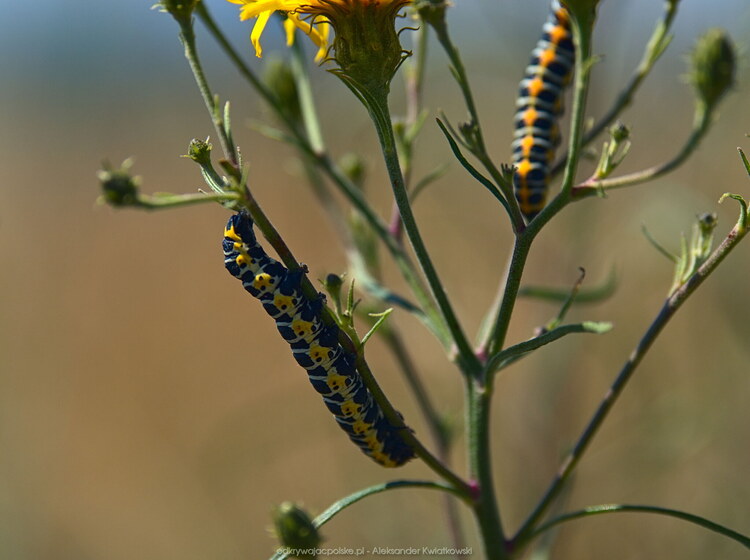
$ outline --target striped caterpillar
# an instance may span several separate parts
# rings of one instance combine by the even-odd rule
[[[531,59],[520,84],[516,106],[512,161],[516,169],[513,180],[515,193],[522,213],[530,220],[544,207],[547,194],[549,167],[554,157],[554,151],[560,141],[557,120],[562,112],[561,93],[569,81],[574,62],[575,54],[570,25],[569,13],[557,0],[553,0],[550,14],[543,28],[543,33],[531,55]]]
[[[398,467],[414,457],[413,450],[402,441],[398,428],[389,423],[356,368],[355,355],[342,347],[338,341],[339,329],[337,325],[325,325],[321,317],[325,298],[321,295],[312,301],[302,293],[301,284],[305,270],[290,271],[268,255],[258,243],[253,230],[253,222],[245,212],[231,216],[224,232],[223,248],[226,268],[232,275],[241,280],[245,289],[254,297],[260,300],[266,312],[275,320],[278,331],[291,348],[293,356],[299,365],[307,370],[310,381],[349,438],[377,463],[387,467]]]

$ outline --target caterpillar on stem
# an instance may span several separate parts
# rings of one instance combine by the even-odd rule
[[[304,295],[300,286],[305,270],[291,271],[269,256],[256,240],[251,219],[246,213],[237,213],[230,218],[224,232],[223,248],[226,268],[235,277],[241,280],[245,290],[261,302],[265,310],[274,320],[280,334],[290,346],[296,362],[307,371],[309,380],[341,427],[361,450],[378,463],[386,467],[394,467],[402,465],[414,457],[414,452],[401,438],[399,431],[408,428],[392,426],[366,386],[355,365],[356,356],[338,343],[339,326],[325,324],[322,318],[324,299],[321,293],[316,299],[310,299]]]
[[[548,189],[549,169],[554,157],[555,150],[560,141],[557,122],[563,110],[562,101],[563,90],[570,80],[575,58],[575,53],[570,25],[570,16],[558,0],[553,0],[549,17],[543,26],[543,33],[531,55],[531,59],[520,84],[516,107],[512,162],[516,169],[513,177],[514,191],[522,212],[529,221],[544,208]]]

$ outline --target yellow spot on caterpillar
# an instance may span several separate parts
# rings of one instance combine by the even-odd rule
[[[237,242],[241,242],[242,241],[240,237],[236,232],[234,228],[234,224],[230,227],[226,227],[224,232],[224,236]]]
[[[550,32],[550,38],[553,43],[558,44],[567,38],[569,34],[568,30],[564,27],[560,25],[556,25]]]
[[[369,449],[373,451],[382,451],[382,446],[381,442],[377,439],[377,435],[374,433],[369,434],[364,440]]]
[[[296,298],[280,294],[277,294],[274,298],[274,306],[281,311],[285,311],[291,309],[295,305]]]
[[[300,319],[294,319],[291,324],[292,331],[299,337],[307,337],[311,336],[314,332],[314,323],[309,321],[305,321]]]
[[[247,265],[247,259],[245,255],[241,254],[239,254],[235,259],[236,264],[241,268]]]
[[[347,400],[342,403],[340,408],[343,416],[348,417],[352,417],[356,415],[359,411],[361,409],[361,405],[354,402],[350,400]]]
[[[254,277],[253,285],[257,290],[262,291],[273,286],[273,277],[266,273],[259,273]]]
[[[548,48],[543,51],[539,56],[540,65],[546,68],[550,66],[554,61],[556,57],[556,53],[554,48]]]
[[[309,350],[309,356],[314,362],[319,363],[325,360],[330,359],[333,349],[319,346],[312,346]]]
[[[522,117],[523,121],[526,126],[532,126],[535,122],[538,116],[538,112],[532,107],[530,107],[523,112]]]
[[[359,435],[365,433],[371,429],[372,425],[362,420],[356,420],[352,425],[352,430],[355,434]]]
[[[393,468],[399,466],[389,457],[385,453],[378,451],[373,451],[370,456],[377,462],[383,466],[389,468]]]
[[[532,167],[531,163],[528,159],[524,159],[516,165],[517,172],[520,177],[525,178],[527,174],[531,171]]]
[[[339,392],[343,391],[346,387],[347,378],[344,376],[332,373],[329,373],[327,377],[327,384],[332,391]]]
[[[561,7],[561,8],[555,11],[555,17],[564,25],[569,25],[569,15],[566,9]]]
[[[534,147],[535,141],[534,137],[531,135],[527,135],[522,138],[520,145],[522,149],[523,156],[528,156],[531,152],[532,148]]]
[[[533,97],[537,97],[544,88],[544,83],[541,77],[536,77],[530,81],[528,85],[529,94]]]

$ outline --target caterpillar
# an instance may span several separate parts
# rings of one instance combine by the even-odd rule
[[[556,148],[560,141],[557,121],[562,112],[562,91],[569,81],[575,58],[575,54],[571,31],[569,14],[558,0],[553,0],[550,13],[544,25],[542,35],[533,51],[523,79],[520,83],[516,106],[512,161],[515,167],[513,180],[515,195],[522,213],[530,220],[544,207],[547,193],[549,169]]]
[[[290,346],[294,360],[308,372],[309,380],[341,427],[361,450],[378,463],[387,467],[397,467],[414,457],[413,450],[403,441],[398,432],[403,429],[390,424],[356,369],[354,354],[342,347],[338,340],[339,326],[325,324],[322,318],[325,297],[320,293],[316,299],[310,299],[302,292],[301,285],[305,270],[290,271],[267,254],[257,241],[250,216],[243,212],[230,217],[224,232],[223,247],[226,269],[235,277],[241,280],[245,290],[261,302],[265,310],[274,320],[279,333]]]

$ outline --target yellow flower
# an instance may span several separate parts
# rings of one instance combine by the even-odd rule
[[[251,34],[251,40],[259,58],[262,53],[260,38],[271,15],[276,11],[285,13],[287,17],[284,24],[287,36],[287,44],[292,45],[295,29],[299,28],[308,35],[318,48],[316,60],[320,60],[327,54],[330,28],[333,27],[336,34],[334,49],[337,53],[336,59],[342,67],[347,65],[346,61],[342,63],[341,54],[347,60],[353,47],[356,51],[359,46],[365,50],[373,50],[375,54],[384,51],[387,56],[394,60],[393,50],[398,43],[395,32],[395,18],[401,8],[412,0],[227,0],[233,3],[241,5],[240,19],[244,21],[254,17],[257,18]],[[400,44],[396,58],[400,59]]]
[[[331,59],[338,64],[338,68],[331,71],[340,76],[349,86],[361,92],[379,89],[387,91],[391,80],[407,53],[401,47],[395,21],[401,9],[412,0],[228,0],[234,3],[242,5],[240,17],[244,20],[253,17],[257,18],[251,37],[257,56],[261,55],[259,39],[270,16],[276,11],[284,12],[287,17],[286,26],[288,43],[292,42],[294,29],[299,28],[309,35],[319,48],[317,59],[322,59],[328,51],[328,32],[331,27],[335,34],[333,42]]]
[[[251,33],[251,41],[258,57],[262,57],[262,48],[260,42],[260,38],[271,15],[276,11],[286,12],[287,17],[284,24],[288,47],[293,43],[295,29],[298,28],[307,34],[319,49],[315,60],[321,60],[325,54],[328,46],[329,26],[328,21],[323,17],[311,19],[312,12],[307,10],[312,6],[296,0],[227,0],[230,2],[241,5],[240,14],[240,19],[244,21],[254,17],[258,18]],[[319,4],[322,0],[317,0]]]

